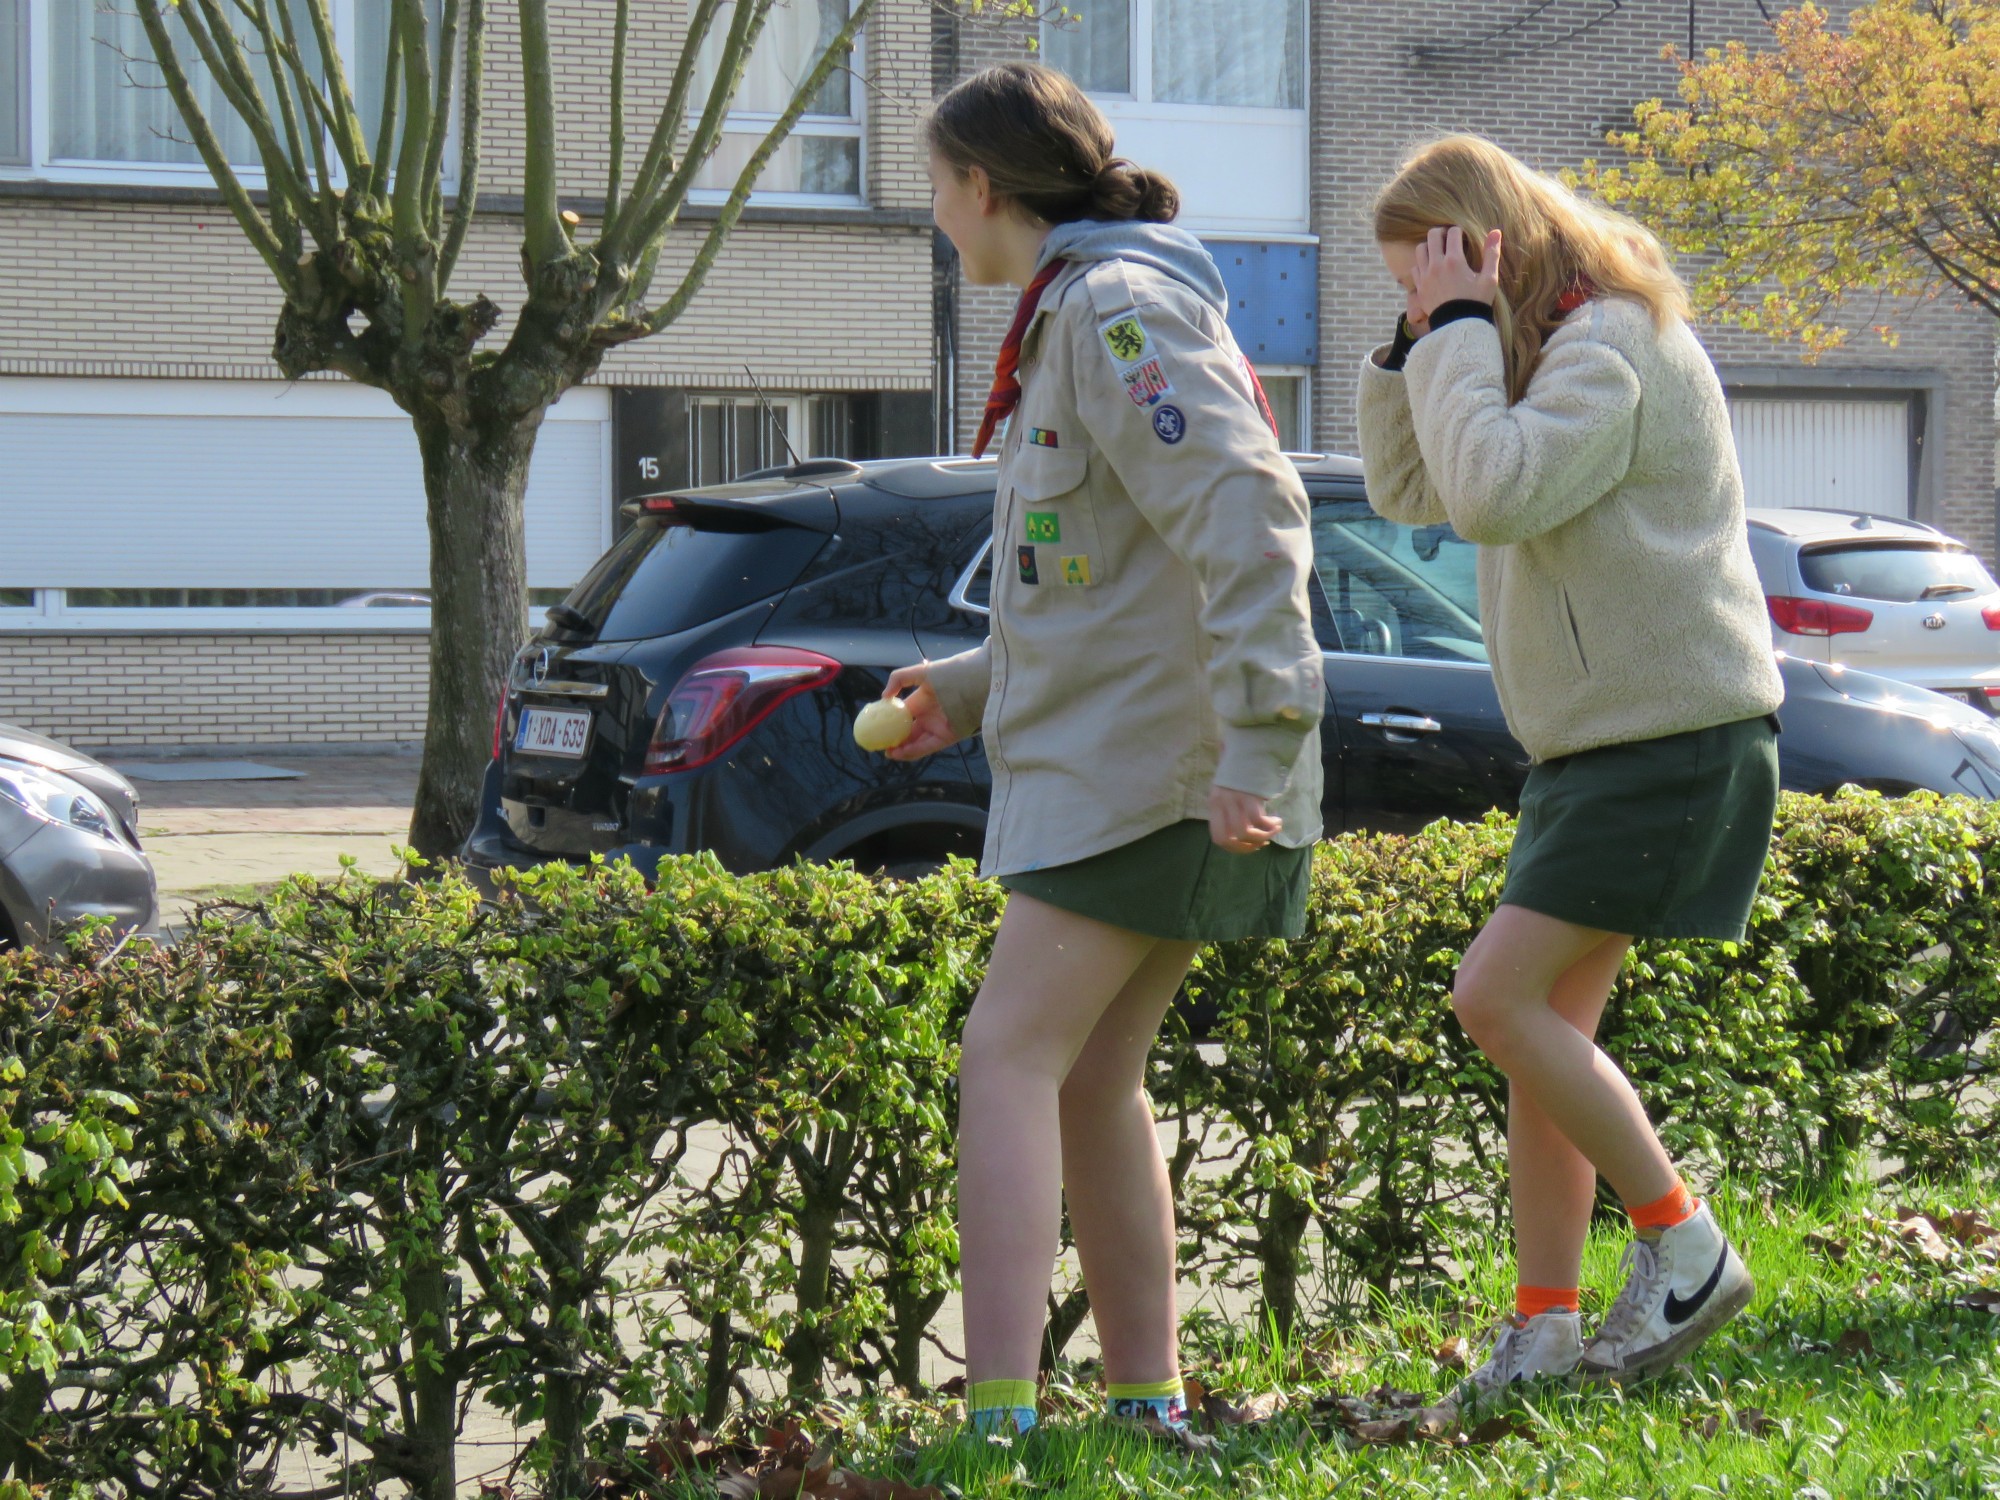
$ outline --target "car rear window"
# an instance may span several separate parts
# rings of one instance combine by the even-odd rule
[[[1959,547],[1918,542],[1897,544],[1879,543],[1813,548],[1801,552],[1800,569],[1806,586],[1813,591],[1879,601],[1904,603],[1988,595],[2000,589],[1976,555]]]
[[[755,530],[725,529],[643,516],[576,586],[565,602],[589,620],[599,640],[635,640],[673,634],[708,622],[754,602],[784,592],[799,578],[826,540],[823,534],[787,525]]]

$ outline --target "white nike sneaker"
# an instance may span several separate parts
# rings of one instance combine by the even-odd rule
[[[1515,1313],[1503,1320],[1489,1357],[1441,1405],[1449,1414],[1502,1399],[1510,1387],[1545,1378],[1566,1378],[1578,1368],[1583,1352],[1578,1312],[1558,1308],[1527,1319]]]
[[[1754,1280],[1721,1231],[1705,1203],[1690,1219],[1663,1231],[1641,1231],[1628,1248],[1622,1264],[1628,1279],[1599,1331],[1584,1350],[1580,1370],[1587,1378],[1628,1380],[1656,1373],[1677,1363],[1744,1309],[1754,1293]]]

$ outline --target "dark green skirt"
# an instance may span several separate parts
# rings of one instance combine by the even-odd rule
[[[1521,906],[1578,926],[1637,937],[1742,939],[1768,854],[1779,788],[1776,722],[1762,717],[1691,732],[1597,749],[1537,764],[1524,787],[1502,904]]]
[[[1304,932],[1313,846],[1294,849],[1271,845],[1248,855],[1218,849],[1206,821],[1186,820],[1101,854],[1077,862],[998,877],[1004,888],[1074,913],[1155,938],[1206,943],[1246,938],[1296,938]]]

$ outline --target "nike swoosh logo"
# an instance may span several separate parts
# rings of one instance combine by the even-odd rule
[[[1690,1298],[1684,1300],[1670,1291],[1662,1311],[1667,1322],[1677,1325],[1686,1322],[1712,1295],[1719,1283],[1726,1266],[1729,1252],[1725,1246],[1707,1280]]]

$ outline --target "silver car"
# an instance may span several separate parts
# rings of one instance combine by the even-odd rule
[[[1939,692],[1991,714],[2000,715],[2000,586],[1968,546],[1921,522],[1816,509],[1750,509],[1749,539],[1772,621],[1775,646],[1792,656],[1882,675]]]
[[[157,928],[158,906],[155,873],[140,845],[137,820],[138,799],[129,781],[108,767],[40,735],[0,723],[0,944],[42,942],[59,926],[90,916],[110,917],[118,931],[150,933]]]

